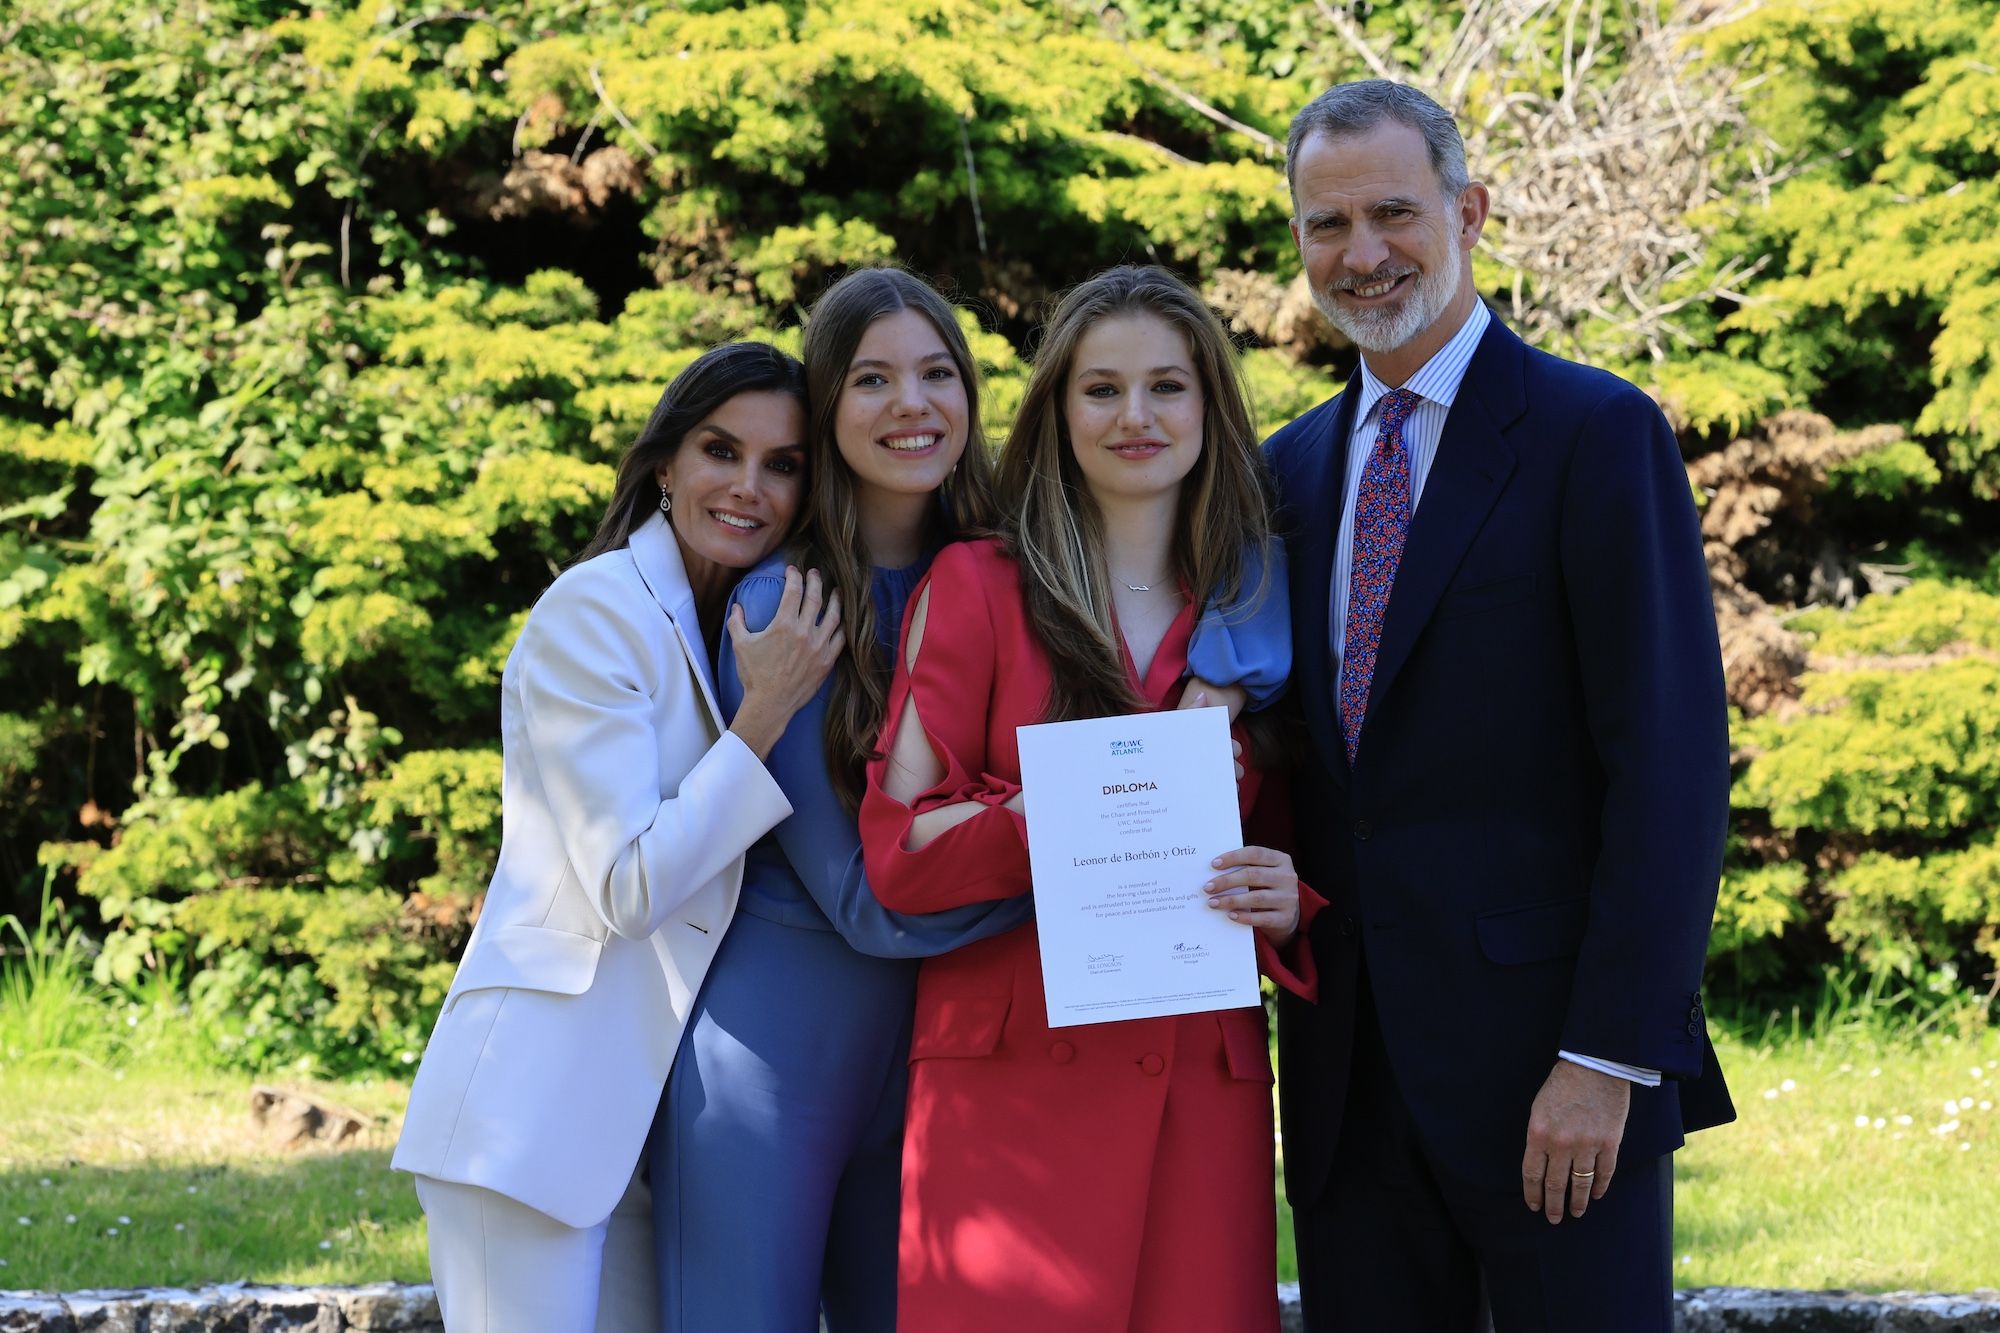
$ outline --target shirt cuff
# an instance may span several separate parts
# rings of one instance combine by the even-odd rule
[[[1560,1058],[1590,1069],[1648,1087],[1658,1087],[1661,1082],[1661,1074],[1658,1070],[1595,1058],[1566,1051],[1558,1051]]]

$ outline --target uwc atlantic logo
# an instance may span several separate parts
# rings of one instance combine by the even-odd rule
[[[1127,740],[1114,740],[1109,742],[1111,757],[1122,758],[1137,756],[1144,753],[1144,744],[1142,740],[1135,739]]]

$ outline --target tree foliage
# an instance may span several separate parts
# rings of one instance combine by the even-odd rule
[[[1019,399],[1030,333],[1052,293],[1110,262],[1158,259],[1205,285],[1246,334],[1245,371],[1267,428],[1328,395],[1353,357],[1322,338],[1274,333],[1275,298],[1295,275],[1281,162],[1272,150],[1294,109],[1327,81],[1388,66],[1458,70],[1488,170],[1519,170],[1530,129],[1507,110],[1626,85],[1620,34],[1660,22],[1635,4],[1537,4],[1507,53],[1468,57],[1469,6],[1139,0],[1115,10],[1054,0],[691,1],[639,7],[505,0],[483,6],[168,0],[150,7],[21,0],[0,24],[0,890],[32,912],[42,864],[59,864],[99,917],[101,979],[181,978],[232,1061],[339,1069],[391,1065],[417,1048],[477,907],[498,841],[497,678],[528,606],[585,540],[609,492],[612,464],[673,372],[714,341],[752,336],[795,347],[800,309],[845,266],[900,259],[961,297],[998,427]],[[1996,8],[1983,0],[1775,5],[1699,35],[1700,55],[1755,81],[1759,134],[1674,141],[1681,177],[1718,183],[1670,229],[1690,261],[1675,337],[1656,361],[1618,313],[1549,322],[1548,340],[1642,378],[1685,428],[1724,600],[1749,624],[1768,686],[1741,698],[1739,814],[1715,937],[1719,972],[1767,993],[1851,949],[1865,966],[1974,974],[1994,959],[1997,687],[2000,255],[1992,250]],[[1562,276],[1509,252],[1477,258],[1478,280],[1505,307]],[[1791,173],[1765,194],[1731,192],[1764,150]],[[1589,69],[1561,57],[1577,22],[1606,34]]]

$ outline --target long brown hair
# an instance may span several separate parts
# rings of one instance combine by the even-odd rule
[[[806,393],[805,371],[799,360],[769,345],[750,341],[720,345],[701,354],[669,383],[642,430],[618,462],[612,497],[592,539],[577,559],[579,563],[604,552],[626,546],[632,533],[659,511],[658,466],[674,456],[692,429],[740,393],[767,391],[788,393],[804,402]]]
[[[1131,687],[1113,620],[1102,513],[1085,485],[1070,443],[1064,407],[1076,346],[1088,330],[1105,318],[1134,313],[1154,314],[1185,336],[1203,389],[1203,442],[1199,457],[1180,489],[1171,553],[1173,569],[1199,607],[1235,603],[1244,598],[1245,549],[1269,549],[1272,493],[1230,340],[1208,305],[1182,281],[1158,267],[1120,266],[1068,291],[1045,326],[1028,387],[998,463],[1004,535],[1019,565],[1029,620],[1050,660],[1053,682],[1043,718],[1054,721],[1138,711],[1146,707]],[[1247,599],[1252,605],[1266,591],[1261,584]]]
[[[810,411],[808,451],[812,483],[807,515],[794,545],[797,565],[816,569],[839,592],[846,649],[836,664],[824,732],[829,778],[850,814],[859,808],[863,766],[871,757],[886,714],[887,689],[893,665],[878,648],[878,625],[871,590],[871,560],[862,540],[853,473],[841,455],[835,435],[838,405],[850,363],[866,331],[876,320],[908,309],[932,324],[955,364],[967,396],[967,437],[961,457],[943,487],[938,512],[944,538],[992,529],[995,519],[991,461],[980,418],[978,368],[951,304],[922,279],[897,268],[874,268],[848,273],[820,296],[808,316],[803,342]]]

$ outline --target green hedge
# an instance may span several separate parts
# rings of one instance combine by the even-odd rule
[[[1362,71],[1308,4],[1135,3],[1120,17],[1053,0],[874,0],[602,7],[575,0],[508,0],[482,8],[173,0],[145,7],[25,0],[0,25],[0,905],[32,916],[46,864],[91,905],[103,985],[178,985],[219,1059],[337,1071],[394,1066],[420,1047],[498,843],[497,676],[528,606],[593,527],[617,457],[671,374],[709,343],[744,336],[795,346],[801,305],[843,266],[900,258],[963,297],[999,426],[1019,397],[1030,330],[1050,293],[1109,262],[1157,258],[1204,282],[1229,269],[1292,277],[1281,166],[1262,144],[1325,79]],[[2000,33],[1991,3],[1772,5],[1703,41],[1759,73],[1774,149],[1801,165],[1768,202],[1725,198],[1703,222],[1714,252],[1769,255],[1744,301],[1689,311],[1690,345],[1654,365],[1592,323],[1571,339],[1657,388],[1689,423],[1751,422],[1785,402],[1911,429],[1788,498],[1779,522],[1740,550],[1751,583],[1780,610],[1805,602],[1824,550],[1906,569],[1914,587],[1795,622],[1813,652],[1796,705],[1741,720],[1737,826],[1716,934],[1717,988],[1748,1003],[1784,993],[1841,959],[1974,987],[1996,959],[2000,728],[1996,488],[2000,254],[1992,242]],[[1348,362],[1250,344],[1244,358],[1262,420],[1273,426],[1333,391]],[[1450,35],[1457,5],[1381,6],[1362,26],[1383,51],[1411,60]],[[1720,425],[1689,430],[1691,456],[1727,443]],[[1496,106],[1510,75],[1496,70],[1474,110]]]

